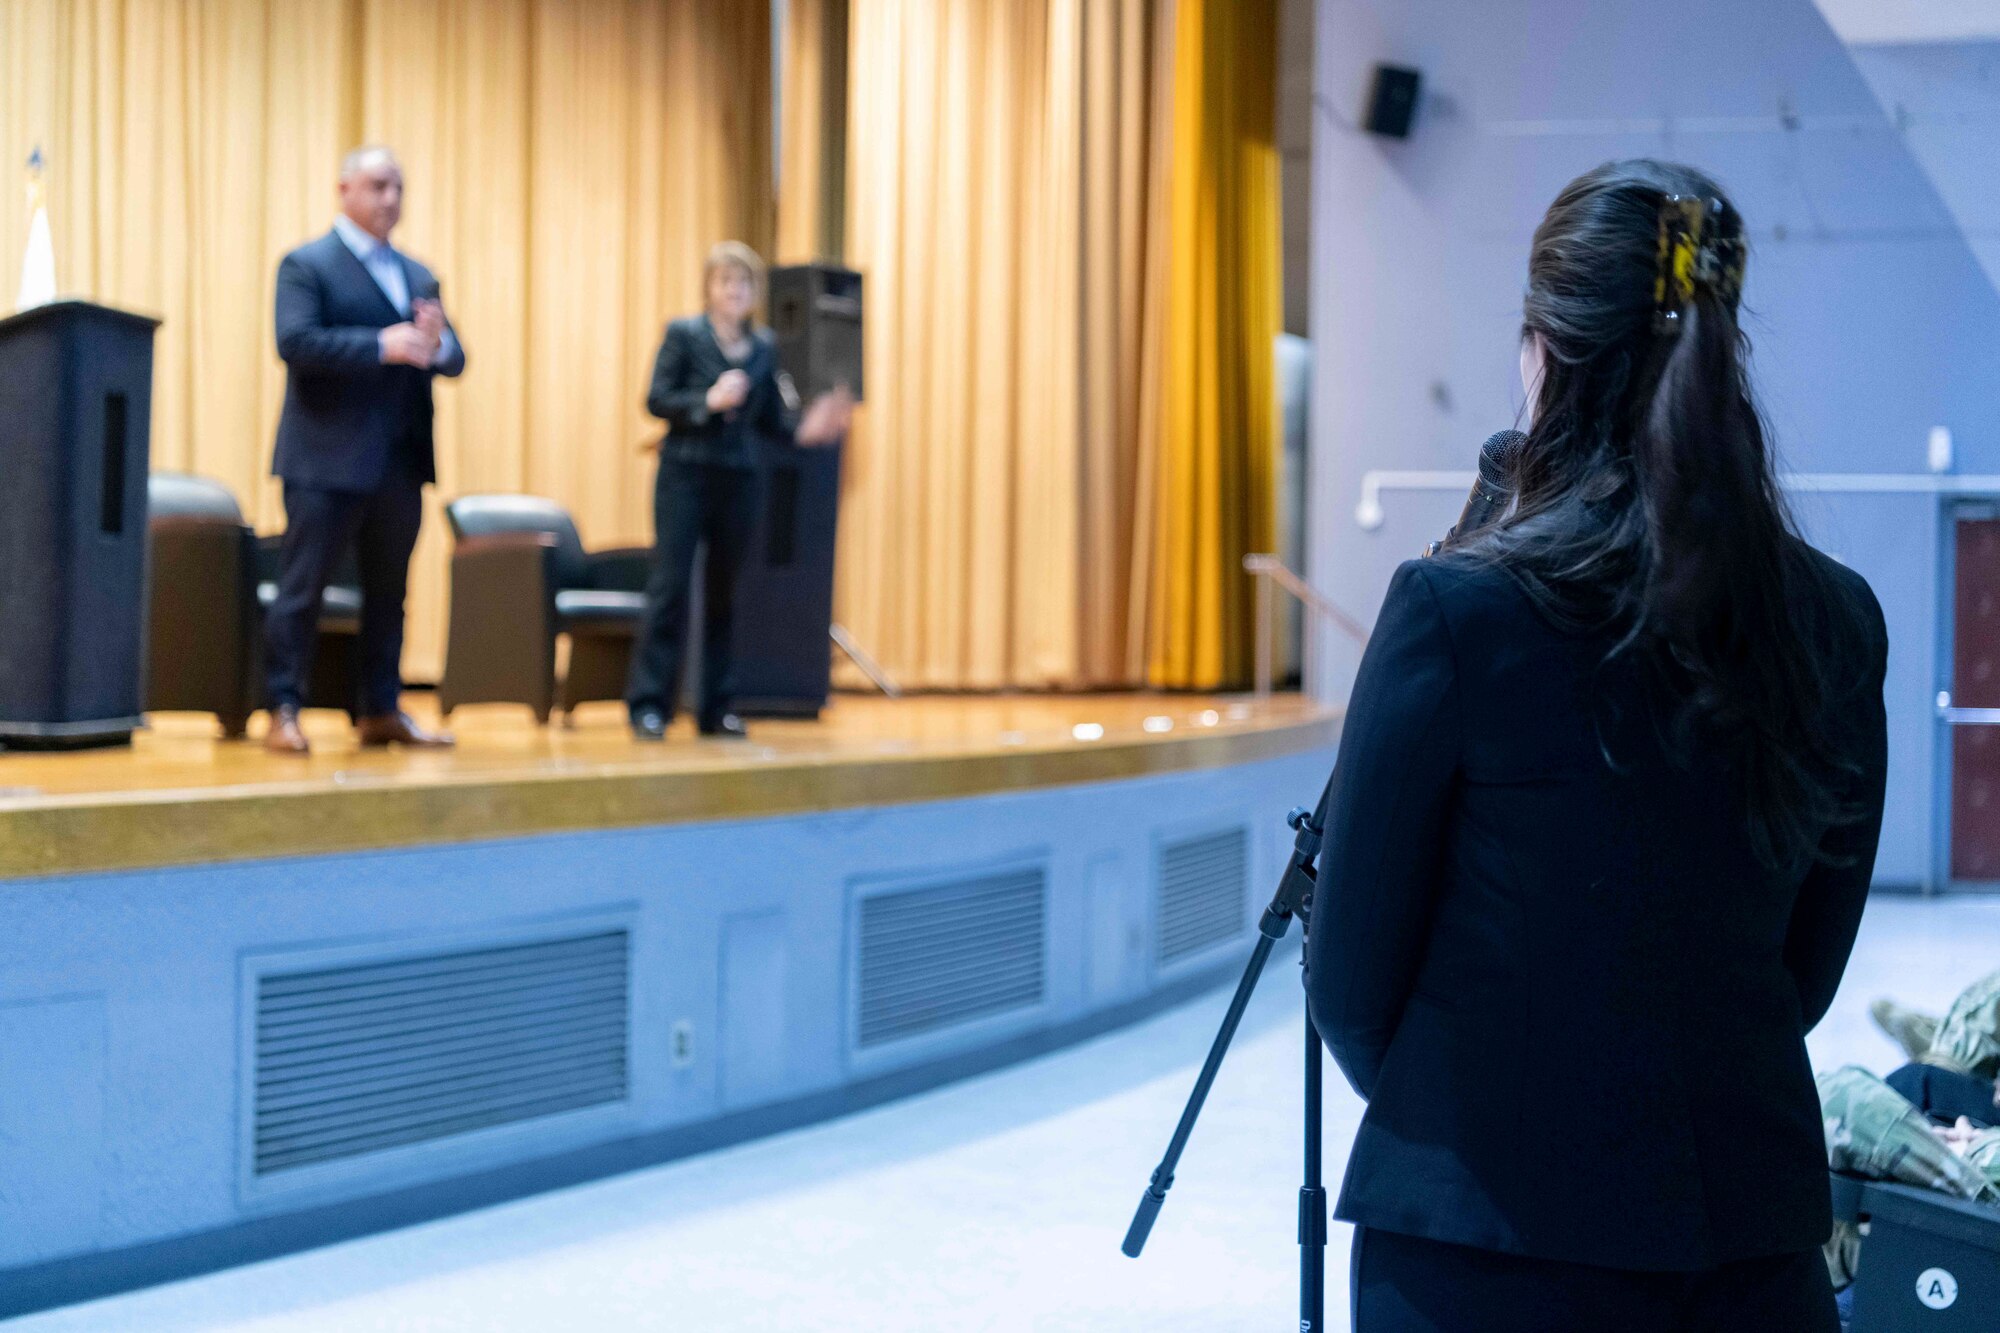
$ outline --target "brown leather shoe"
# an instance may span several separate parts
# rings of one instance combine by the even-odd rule
[[[407,712],[399,711],[359,719],[356,725],[360,745],[370,747],[397,744],[420,748],[447,748],[455,745],[455,738],[448,732],[431,732],[423,729]]]
[[[310,754],[310,745],[300,725],[297,707],[283,706],[271,711],[270,724],[263,741],[265,751],[276,754],[304,756]]]

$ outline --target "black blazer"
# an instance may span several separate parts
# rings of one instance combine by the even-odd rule
[[[380,486],[392,458],[401,455],[424,481],[434,480],[432,375],[461,375],[466,357],[454,330],[454,355],[434,370],[380,363],[379,331],[405,320],[339,235],[331,232],[286,254],[279,267],[275,302],[276,346],[289,371],[278,432],[272,472],[289,483],[336,491],[369,492]],[[403,255],[411,299],[437,297],[439,284],[427,268]]]
[[[781,379],[774,341],[767,330],[752,330],[750,353],[742,363],[733,363],[724,355],[705,314],[671,321],[658,352],[647,403],[649,412],[669,423],[670,431],[662,446],[662,457],[678,462],[747,468],[758,465],[758,438],[786,445],[793,444],[801,413],[788,377]],[[730,369],[743,369],[752,383],[747,398],[738,408],[719,414],[710,412],[706,400],[707,391]]]
[[[1836,859],[1790,876],[1765,871],[1752,854],[1737,786],[1716,762],[1672,763],[1659,737],[1660,710],[1635,669],[1600,668],[1608,642],[1554,630],[1505,571],[1462,554],[1408,563],[1395,574],[1348,705],[1306,953],[1310,1010],[1334,1057],[1367,1104],[1335,1215],[1370,1227],[1515,1254],[1631,1270],[1683,1271],[1819,1246],[1832,1229],[1821,1115],[1803,1036],[1827,1011],[1856,935],[1875,856],[1884,791],[1886,634],[1875,596],[1859,576],[1808,550],[1825,613],[1817,647],[1849,686],[1825,722],[1858,769],[1850,793],[1867,817],[1827,831],[1821,849]]]

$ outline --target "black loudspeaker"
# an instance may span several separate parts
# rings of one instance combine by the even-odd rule
[[[76,300],[39,306],[0,321],[0,573],[0,744],[20,748],[123,743],[141,722],[146,606],[147,497],[154,319]]]
[[[770,324],[775,339],[780,370],[791,377],[804,401],[844,383],[858,401],[863,395],[863,281],[860,272],[829,265],[799,265],[774,268],[768,275]]]
[[[1364,128],[1370,133],[1393,138],[1404,138],[1409,135],[1421,88],[1421,73],[1415,69],[1384,64],[1376,64],[1364,120]]]

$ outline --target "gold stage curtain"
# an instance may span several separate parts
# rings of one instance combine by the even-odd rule
[[[780,117],[775,263],[790,264],[839,259],[843,251],[848,0],[786,0],[778,100]]]
[[[1277,438],[1271,358],[1279,317],[1274,0],[850,0],[846,261],[868,276],[870,399],[851,440],[836,606],[851,630],[904,684],[921,688],[1169,686],[1204,689],[1243,683],[1251,657],[1246,551],[1270,549]]]
[[[664,321],[699,308],[700,259],[713,242],[733,236],[765,250],[772,237],[769,3],[759,0],[0,0],[0,182],[10,191],[32,146],[44,145],[60,290],[164,316],[155,358],[154,465],[207,473],[232,485],[261,529],[282,528],[282,505],[267,472],[284,379],[271,334],[271,294],[279,256],[330,227],[340,153],[363,140],[392,145],[404,163],[409,197],[396,244],[433,267],[470,358],[465,378],[438,384],[439,498],[480,490],[531,491],[568,504],[590,544],[650,542],[652,457],[642,449],[661,429],[642,412],[645,387]],[[442,662],[449,540],[434,498],[412,576],[406,675],[432,679]],[[27,218],[15,204],[0,210],[0,299],[9,305]]]
[[[1276,0],[1178,0],[1172,78],[1172,145],[1167,187],[1166,294],[1159,396],[1160,426],[1141,504],[1153,523],[1140,582],[1148,599],[1148,680],[1156,686],[1202,689],[1239,685],[1248,678],[1254,645],[1253,589],[1241,563],[1245,553],[1273,550],[1278,434],[1273,345],[1282,323],[1279,161],[1275,142]]]
[[[850,0],[846,261],[867,276],[869,400],[850,442],[836,600],[842,620],[903,684],[926,689],[1125,685],[1131,474],[1136,461],[1146,219],[1155,0]]]

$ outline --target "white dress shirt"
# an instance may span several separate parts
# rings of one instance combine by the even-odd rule
[[[412,312],[407,273],[401,258],[388,242],[377,239],[345,215],[336,215],[333,226],[342,241],[361,263],[398,313],[407,320]],[[450,357],[456,345],[454,333],[447,327],[443,332],[432,365],[441,364]]]

